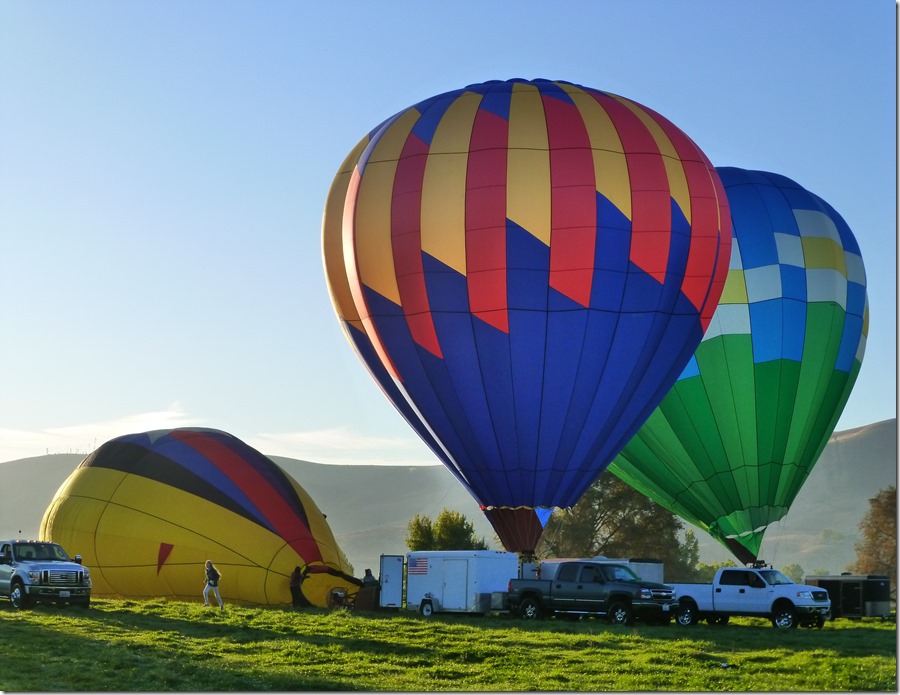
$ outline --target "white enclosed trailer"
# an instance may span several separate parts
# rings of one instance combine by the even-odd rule
[[[416,551],[408,553],[404,564],[402,555],[382,555],[381,560],[380,592],[379,605],[385,608],[401,606],[403,576],[406,580],[406,606],[408,610],[417,610],[424,615],[440,612],[484,613],[504,609],[509,580],[518,577],[519,559],[515,553],[491,550],[467,551]]]

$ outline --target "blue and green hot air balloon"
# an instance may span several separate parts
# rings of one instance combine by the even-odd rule
[[[733,242],[726,284],[719,305],[699,347],[670,392],[608,469],[615,475],[691,523],[705,529],[744,562],[756,560],[766,528],[784,516],[831,436],[856,380],[864,354],[868,323],[865,271],[858,244],[846,222],[827,202],[782,175],[727,167],[717,169],[726,190],[732,218]]]

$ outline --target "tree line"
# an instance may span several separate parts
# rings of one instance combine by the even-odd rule
[[[571,510],[553,513],[547,525],[536,552],[538,558],[565,557],[634,557],[653,558],[664,563],[666,582],[710,582],[718,567],[738,565],[732,560],[709,564],[699,562],[699,542],[694,532],[674,513],[662,507],[611,474],[603,474],[587,491]],[[896,487],[890,486],[869,500],[869,508],[859,525],[860,537],[856,545],[857,557],[855,564],[847,569],[855,573],[888,575],[895,584],[897,533]],[[444,509],[433,521],[426,515],[417,515],[409,521],[406,543],[410,550],[479,550],[489,548],[486,539],[477,537],[473,523],[457,511]],[[780,570],[799,584],[806,574],[799,564],[791,564]],[[809,574],[826,574],[824,570],[815,569]]]

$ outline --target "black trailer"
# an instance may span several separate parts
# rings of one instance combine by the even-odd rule
[[[852,618],[875,617],[887,618],[891,616],[891,588],[890,577],[883,575],[858,575],[845,573],[840,575],[815,575],[806,577],[806,583],[826,589],[830,595],[832,618]]]

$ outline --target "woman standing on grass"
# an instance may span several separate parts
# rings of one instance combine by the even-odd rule
[[[208,596],[210,589],[212,589],[218,601],[220,609],[224,609],[224,604],[219,591],[218,584],[221,575],[210,560],[206,560],[205,569],[206,578],[203,593],[204,605],[209,607],[209,601]]]

